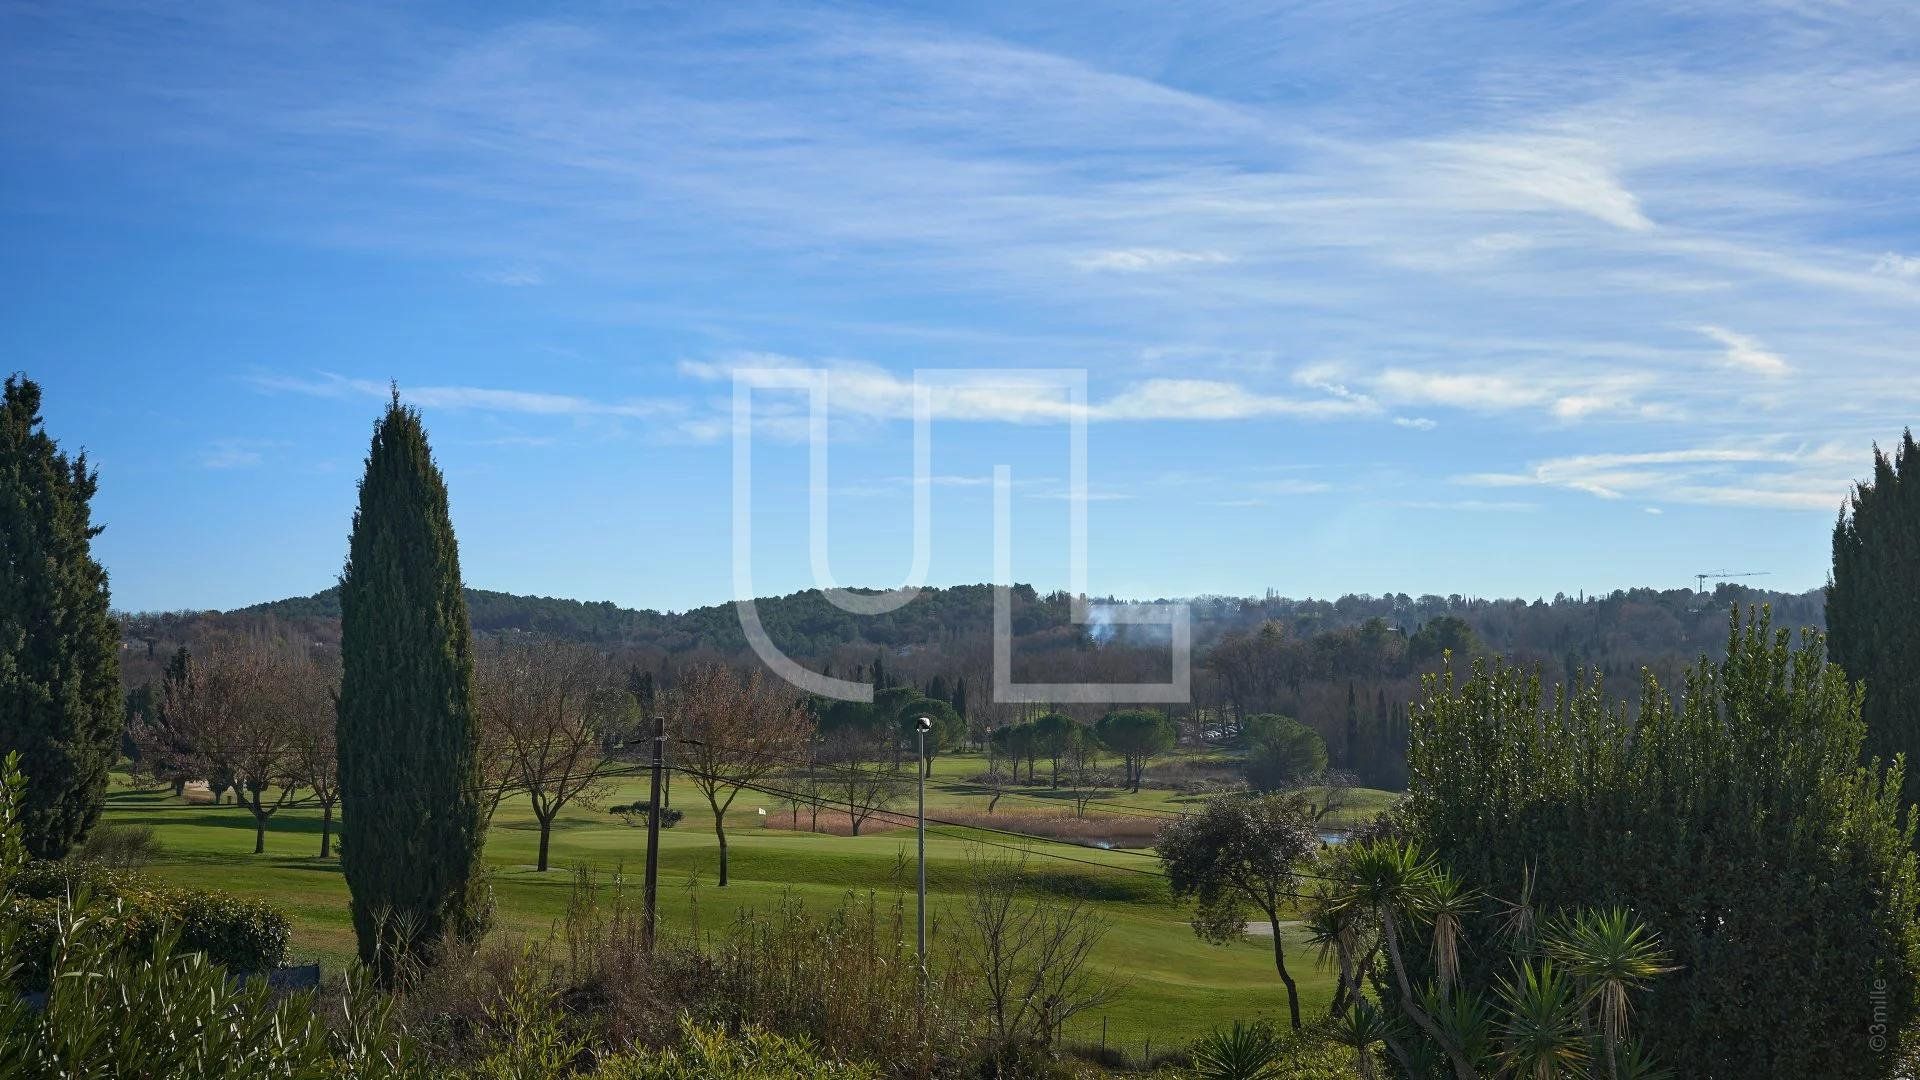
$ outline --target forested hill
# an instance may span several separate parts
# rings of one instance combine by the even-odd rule
[[[1294,637],[1310,638],[1380,620],[1409,638],[1431,621],[1448,615],[1469,623],[1484,648],[1510,654],[1631,664],[1653,656],[1688,656],[1716,652],[1725,638],[1727,612],[1732,605],[1771,605],[1778,627],[1823,627],[1823,599],[1820,590],[1789,594],[1722,583],[1710,596],[1687,589],[1634,589],[1593,596],[1557,596],[1549,600],[1354,594],[1333,600],[1223,597],[1193,598],[1194,639],[1203,650],[1223,638],[1274,623]],[[794,656],[827,656],[853,645],[905,650],[981,640],[991,629],[993,589],[986,584],[927,589],[910,603],[882,616],[845,613],[815,589],[757,601],[760,617],[775,642]],[[724,603],[673,614],[592,602],[468,589],[466,599],[478,633],[529,632],[608,645],[642,646],[668,653],[703,651],[733,654],[746,648],[735,607]],[[272,601],[224,613],[125,615],[130,640],[188,638],[219,625],[238,627],[267,616],[306,625],[323,640],[339,616],[337,589],[328,589],[310,596]],[[1151,635],[1151,631],[1119,625],[1072,625],[1065,593],[1041,594],[1023,585],[1014,587],[1014,632],[1032,644],[1087,645],[1110,636]]]

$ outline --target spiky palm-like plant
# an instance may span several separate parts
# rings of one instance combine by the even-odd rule
[[[1192,1049],[1194,1068],[1202,1080],[1279,1080],[1284,1074],[1284,1064],[1280,1059],[1285,1045],[1271,1025],[1259,1023],[1247,1024],[1236,1021],[1230,1029],[1211,1032],[1195,1043]]]
[[[1583,1003],[1596,1009],[1610,1075],[1616,1075],[1617,1048],[1627,1039],[1631,1016],[1631,995],[1644,989],[1658,976],[1674,970],[1656,935],[1622,908],[1616,907],[1602,911],[1583,911],[1549,926],[1543,942],[1548,955],[1557,961],[1582,990]]]
[[[1379,1080],[1378,1064],[1373,1047],[1385,1041],[1390,1027],[1386,1017],[1365,999],[1356,999],[1345,1012],[1337,1016],[1333,1025],[1332,1034],[1335,1041],[1354,1050],[1356,1074],[1364,1080]]]
[[[1432,931],[1432,944],[1439,995],[1442,1002],[1449,1000],[1453,988],[1458,982],[1460,970],[1460,949],[1463,921],[1476,908],[1477,894],[1468,888],[1450,871],[1436,870],[1428,879],[1424,893],[1417,900],[1417,913],[1430,924]]]
[[[1497,990],[1505,1015],[1500,1027],[1500,1060],[1507,1075],[1528,1080],[1557,1080],[1581,1075],[1589,1060],[1588,1039],[1583,1030],[1579,990],[1567,974],[1550,960],[1517,963],[1513,977],[1499,978]]]

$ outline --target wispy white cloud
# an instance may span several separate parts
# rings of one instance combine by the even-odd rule
[[[1904,255],[1887,251],[1874,260],[1871,268],[1873,273],[1909,280],[1920,280],[1920,257]]]
[[[1626,188],[1606,146],[1590,140],[1531,133],[1522,133],[1436,142],[1427,146],[1434,164],[1456,184],[1585,215],[1621,229],[1641,232],[1654,228],[1635,195]]]
[[[206,468],[220,470],[246,468],[260,465],[264,459],[263,449],[273,444],[256,440],[234,439],[220,439],[201,452],[200,464]]]
[[[1538,503],[1516,500],[1497,500],[1461,499],[1457,500],[1426,500],[1404,501],[1395,505],[1416,510],[1447,511],[1471,513],[1523,513],[1535,511],[1540,507]]]
[[[1787,374],[1793,369],[1781,356],[1765,349],[1757,339],[1721,327],[1708,325],[1697,328],[1700,332],[1726,347],[1722,362],[1728,367],[1763,376],[1779,376]]]
[[[1853,471],[1860,466],[1860,456],[1852,446],[1833,444],[1785,449],[1756,446],[1694,447],[1661,451],[1573,455],[1537,462],[1521,473],[1481,473],[1456,476],[1454,482],[1471,486],[1510,487],[1536,486],[1562,488],[1613,501],[1630,497],[1659,502],[1766,508],[1835,511],[1844,497]]]
[[[1226,263],[1233,261],[1230,255],[1217,251],[1190,251],[1154,248],[1131,248],[1102,251],[1076,260],[1074,264],[1084,269],[1136,272],[1169,269],[1188,266]]]
[[[1231,381],[1198,379],[1154,378],[1135,381],[1109,396],[1086,403],[1081,412],[1088,421],[1229,421],[1276,417],[1325,418],[1374,416],[1378,409],[1372,402],[1347,396],[1299,397],[1258,391]],[[830,414],[895,420],[913,417],[915,386],[912,374],[899,374],[871,364],[838,362],[815,368],[786,357],[756,354],[726,362],[686,361],[679,366],[683,374],[709,383],[738,378],[757,388],[792,391],[795,374],[824,370]],[[1044,371],[945,372],[927,382],[930,414],[939,419],[1027,423],[1060,422],[1070,418],[1075,410],[1058,377]]]
[[[602,416],[650,419],[680,415],[684,407],[677,402],[639,399],[609,402],[568,394],[469,386],[399,386],[402,402],[422,407],[552,416]],[[294,393],[326,398],[385,399],[393,392],[393,385],[322,372],[311,378],[280,375],[256,375],[249,380],[262,391]]]
[[[1418,417],[1396,416],[1392,421],[1395,425],[1414,430],[1431,430],[1438,426],[1437,421],[1426,417]]]

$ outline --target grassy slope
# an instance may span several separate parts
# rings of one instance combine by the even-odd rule
[[[1127,987],[1106,1012],[1113,1041],[1180,1041],[1232,1019],[1285,1014],[1285,999],[1264,937],[1218,948],[1197,941],[1159,879],[1117,869],[1158,870],[1152,859],[1041,843],[1027,866],[1049,888],[1088,890],[1111,926],[1095,957]],[[744,791],[728,814],[733,882],[725,891],[714,887],[717,852],[710,813],[691,783],[675,782],[673,804],[688,814],[683,824],[662,834],[662,918],[669,926],[717,929],[740,907],[771,907],[789,890],[813,908],[831,907],[850,891],[876,890],[886,902],[900,889],[911,906],[914,838],[911,828],[852,838],[768,829],[756,809],[780,812],[769,798]],[[252,817],[239,807],[184,804],[165,793],[117,787],[110,800],[109,821],[153,825],[166,854],[149,872],[180,884],[217,888],[270,900],[296,919],[294,954],[337,970],[354,953],[344,885],[335,860],[317,860],[319,813],[306,810],[284,810],[270,822],[266,856],[252,856]],[[500,926],[508,931],[543,934],[563,916],[570,890],[568,868],[585,863],[606,877],[622,866],[637,891],[645,833],[604,812],[571,807],[556,826],[549,873],[532,871],[538,836],[523,800],[502,806],[488,841]],[[969,854],[1010,854],[970,842],[971,833],[943,829],[928,835],[930,908],[936,933],[963,882]],[[981,759],[958,755],[940,759],[928,793],[929,815],[954,807],[984,808],[985,799],[966,792],[959,779],[983,768]],[[1331,980],[1312,965],[1310,951],[1289,934],[1288,963],[1311,1008],[1323,1007]],[[1180,802],[1164,790],[1114,796],[1113,802],[1175,809]],[[608,801],[623,802],[645,797],[644,779],[628,779]],[[1002,809],[1038,807],[1057,800],[1036,791],[1033,798],[1004,798]],[[1045,857],[1040,852],[1064,853],[1114,870]],[[1375,810],[1392,796],[1368,792],[1361,807]],[[1098,1032],[1097,1016],[1079,1030]]]

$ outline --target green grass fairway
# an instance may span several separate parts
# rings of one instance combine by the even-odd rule
[[[1126,989],[1106,1011],[1109,1041],[1174,1043],[1236,1019],[1285,1015],[1285,999],[1265,937],[1217,948],[1198,941],[1157,876],[1157,862],[1134,854],[1035,843],[1025,859],[1039,887],[1091,895],[1110,928],[1095,957]],[[886,829],[856,838],[770,829],[758,810],[779,814],[783,806],[766,796],[743,791],[728,814],[732,884],[716,888],[717,850],[711,814],[693,785],[681,777],[673,783],[672,803],[687,819],[662,835],[662,919],[670,927],[718,929],[741,907],[769,908],[789,892],[814,909],[835,906],[850,892],[876,891],[885,903],[902,890],[911,915],[914,844],[912,829]],[[252,855],[253,821],[242,807],[198,805],[123,782],[110,793],[107,821],[153,826],[165,853],[147,872],[177,884],[219,889],[270,900],[294,918],[294,955],[338,971],[354,953],[345,886],[336,860],[318,860],[319,812],[285,809],[270,822],[266,855]],[[585,863],[605,879],[622,867],[636,890],[644,856],[644,832],[603,811],[571,807],[555,825],[550,872],[533,871],[538,834],[524,800],[506,802],[495,817],[487,848],[501,930],[544,935],[563,916],[569,896],[571,869]],[[928,835],[930,915],[936,935],[948,932],[944,917],[963,885],[969,856],[1014,854],[979,842],[1018,844],[1004,836],[937,826]],[[940,758],[928,790],[929,816],[960,809],[984,810],[987,800],[963,782],[986,767],[978,755],[952,755]],[[1311,951],[1289,934],[1288,962],[1311,1010],[1324,1010],[1331,977],[1313,965]],[[1001,801],[1001,810],[1052,806],[1071,812],[1070,798],[1035,789]],[[1184,804],[1167,791],[1111,795],[1110,804],[1177,809]],[[645,778],[622,779],[609,803],[645,798]],[[1367,790],[1353,816],[1381,808],[1394,796]],[[1076,1024],[1075,1035],[1098,1037],[1100,1016]]]

